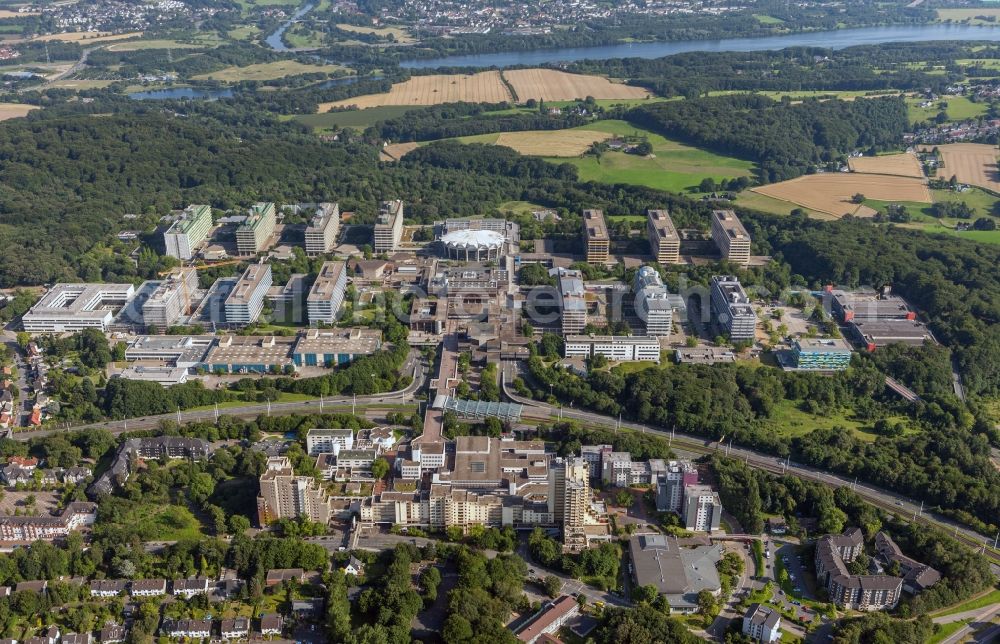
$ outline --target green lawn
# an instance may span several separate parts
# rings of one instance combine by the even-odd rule
[[[933,617],[939,617],[957,614],[986,607],[996,603],[1000,602],[1000,589],[994,589],[994,590],[977,598],[972,599],[952,607],[932,614]]]
[[[942,202],[963,202],[975,210],[971,220],[963,220],[952,218],[937,218],[933,216],[930,205],[912,202],[897,202],[907,207],[912,218],[911,222],[901,226],[922,230],[929,233],[945,233],[961,238],[983,243],[1000,244],[1000,230],[988,231],[956,231],[955,226],[959,223],[970,223],[981,216],[995,220],[1000,226],[1000,219],[992,214],[999,199],[977,188],[972,188],[961,193],[948,190],[932,190],[932,197],[935,203]],[[878,210],[884,209],[890,202],[867,200],[865,204]]]
[[[823,220],[836,219],[829,214],[804,208],[796,204],[747,190],[737,195],[736,204],[743,207],[773,214],[788,215],[795,209],[802,209],[812,218]]]
[[[775,17],[769,15],[761,14],[753,14],[753,16],[759,23],[767,25],[771,25],[784,24],[785,21]]]
[[[927,108],[919,107],[925,100],[921,98],[907,98],[909,118],[911,123],[934,119],[940,111],[939,104],[947,103],[946,111],[950,121],[960,121],[976,117],[985,114],[988,106],[986,103],[975,103],[966,97],[956,96],[949,96],[933,101],[931,106]]]
[[[499,205],[497,209],[502,212],[512,212],[516,214],[526,214],[533,211],[546,210],[546,207],[535,204],[525,201],[509,201]]]
[[[794,401],[784,400],[775,405],[771,415],[768,419],[769,424],[779,435],[790,438],[804,435],[818,429],[826,429],[838,426],[844,427],[852,431],[857,438],[864,441],[874,441],[877,435],[869,431],[866,423],[850,418],[844,412],[837,410],[826,411],[821,415],[813,415],[800,409]],[[889,420],[903,420],[900,418],[889,418]]]
[[[642,157],[621,152],[606,152],[599,158],[592,156],[567,159],[548,159],[557,163],[567,162],[577,166],[581,180],[646,186],[673,192],[696,191],[699,183],[707,177],[717,181],[727,178],[751,175],[754,164],[750,161],[724,156],[667,139],[657,134],[637,128],[624,121],[616,120],[604,120],[585,125],[578,129],[601,131],[621,136],[647,136],[653,147],[653,157]]]
[[[962,620],[945,624],[939,624],[935,625],[933,635],[927,640],[927,644],[936,644],[945,640],[966,626],[970,620]]]

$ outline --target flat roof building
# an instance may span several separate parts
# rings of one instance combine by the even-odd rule
[[[717,545],[688,548],[680,546],[677,537],[659,534],[632,536],[628,542],[632,563],[631,569],[636,586],[652,585],[660,592],[667,595],[671,609],[684,613],[694,613],[698,607],[697,596],[700,591],[707,590],[716,596],[722,590],[716,565],[721,558],[721,547]]]
[[[852,351],[848,345],[842,340],[834,338],[822,339],[799,338],[793,341],[792,346],[795,368],[806,370],[829,371],[837,371],[847,369],[850,364]]]
[[[569,335],[564,338],[565,357],[580,357],[584,358],[601,355],[612,361],[643,361],[660,362],[660,343],[656,337],[640,336],[577,335]]]
[[[899,343],[911,346],[920,346],[929,341],[933,341],[933,337],[927,327],[919,321],[903,319],[904,320],[883,320],[855,321],[850,324],[849,329],[854,338],[858,342],[868,351],[873,351],[879,347],[883,347],[895,343]]]
[[[643,266],[636,273],[634,289],[636,295],[635,306],[636,313],[645,325],[647,336],[669,336],[672,330],[673,309],[675,304],[675,298],[671,298],[657,270],[650,266]]]
[[[266,249],[267,244],[274,232],[276,221],[276,208],[273,202],[259,202],[250,207],[248,215],[244,221],[237,228],[236,232],[237,250],[240,255],[253,255]]]
[[[146,366],[137,366],[124,369],[118,376],[125,379],[148,382],[154,382],[163,386],[170,386],[187,382],[188,378],[188,370],[180,367],[154,366],[150,367]]]
[[[901,297],[889,295],[884,296],[871,292],[848,292],[841,290],[829,290],[830,304],[832,312],[844,323],[855,321],[900,320],[915,320],[916,315]]]
[[[192,259],[196,247],[207,238],[213,224],[211,210],[208,205],[190,205],[181,212],[180,218],[174,221],[164,234],[165,251],[167,255],[184,260]]]
[[[133,284],[71,283],[57,283],[42,296],[39,300],[22,318],[23,329],[29,333],[51,333],[74,332],[89,328],[95,328],[105,332],[112,323],[116,312],[131,300],[135,292]]]
[[[310,329],[297,337],[291,353],[291,359],[296,366],[323,366],[330,367],[348,364],[359,357],[373,354],[382,347],[382,332],[376,329],[358,328],[348,329]]]
[[[749,265],[751,238],[733,210],[714,210],[711,217],[711,231],[713,240],[719,249],[723,259],[744,266]]]
[[[207,335],[201,336],[139,336],[135,338],[128,344],[125,354],[126,361],[133,362],[139,361],[150,362],[158,362],[170,366],[185,368],[192,368],[204,363],[206,354],[216,340],[216,336]]]
[[[278,336],[236,336],[228,335],[220,338],[215,346],[210,349],[206,358],[207,367],[214,373],[246,374],[251,373],[266,373],[294,366],[291,356],[291,350],[297,338]]]
[[[179,317],[190,313],[192,299],[192,295],[198,286],[198,278],[196,270],[192,268],[178,268],[171,272],[141,305],[143,323],[146,327],[155,326],[164,329],[176,323]]]
[[[227,324],[238,325],[246,325],[256,322],[263,308],[264,298],[272,284],[272,275],[271,266],[267,264],[251,264],[243,274],[235,287],[225,300],[225,320]]]
[[[667,210],[651,209],[647,211],[647,233],[650,241],[652,254],[655,261],[661,264],[679,263],[680,238],[673,222]]]
[[[308,319],[310,324],[318,323],[331,324],[335,323],[339,317],[347,282],[346,264],[342,261],[331,261],[323,264],[308,294],[306,300]]]
[[[580,333],[587,324],[587,310],[582,272],[575,270],[556,268],[549,271],[549,275],[556,275],[558,284],[560,313],[561,317],[561,330],[564,335]]]
[[[315,213],[305,231],[305,249],[306,255],[311,257],[328,253],[333,250],[339,230],[340,220],[339,203],[319,203],[317,207]]]
[[[722,507],[719,495],[708,485],[685,485],[683,492],[683,511],[682,516],[684,520],[686,530],[695,531],[713,531],[719,529],[721,519]]]
[[[583,218],[584,240],[586,248],[586,262],[593,264],[603,264],[608,262],[610,247],[610,237],[605,223],[603,211],[598,209],[588,209],[583,211]]]
[[[744,290],[736,276],[727,275],[725,276],[712,276],[711,281],[711,305],[714,321],[719,329],[728,334],[730,341],[737,342],[747,340],[753,340],[755,336],[757,317]]]
[[[391,253],[399,247],[402,237],[404,214],[404,202],[400,199],[381,202],[378,218],[374,227],[374,253]]]

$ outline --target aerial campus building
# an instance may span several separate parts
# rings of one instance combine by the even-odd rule
[[[693,531],[713,531],[719,529],[723,507],[719,495],[708,485],[686,485],[683,491],[683,507],[682,516],[686,530]]]
[[[557,277],[559,297],[559,306],[561,318],[561,331],[565,335],[581,333],[587,323],[587,317],[586,294],[584,286],[582,273],[578,270],[555,268],[548,273]]]
[[[402,238],[404,215],[404,204],[402,200],[382,201],[374,230],[374,253],[391,253],[399,246]]]
[[[304,241],[306,255],[312,257],[332,252],[339,231],[340,219],[339,205],[335,203],[319,203],[314,215],[306,229]]]
[[[211,208],[207,205],[190,205],[183,210],[180,218],[173,222],[164,234],[164,239],[166,254],[187,261],[193,257],[195,248],[206,239],[212,227],[212,219]]]
[[[593,264],[603,264],[608,262],[610,247],[610,237],[605,222],[603,211],[598,209],[588,209],[583,211],[583,217],[584,239],[586,247],[586,262]]]
[[[652,209],[647,211],[647,231],[651,246],[652,254],[656,262],[662,264],[679,263],[680,240],[675,226],[667,210]]]
[[[646,326],[646,334],[650,336],[667,336],[672,332],[673,309],[675,304],[663,283],[658,271],[650,266],[643,266],[636,273],[634,288],[636,294],[635,309],[636,313]]]
[[[446,257],[457,260],[477,262],[497,261],[504,253],[506,238],[502,232],[486,229],[465,229],[451,231],[444,234],[440,239]]]
[[[345,262],[341,261],[331,261],[323,264],[315,281],[309,291],[306,300],[308,319],[310,324],[318,323],[333,324],[338,318],[342,305],[347,282],[347,274]]]
[[[839,339],[816,339],[800,338],[793,341],[792,350],[795,368],[801,370],[834,371],[847,369],[850,364],[852,351],[848,345]]]
[[[894,343],[919,346],[928,341],[933,341],[933,336],[924,324],[916,320],[916,315],[902,298],[888,294],[872,292],[849,292],[827,288],[825,297],[829,304],[832,313],[849,327],[849,335],[864,348],[869,351]]]
[[[152,325],[163,329],[176,323],[179,317],[190,312],[192,300],[192,295],[198,286],[198,278],[196,270],[192,268],[179,268],[169,274],[156,288],[146,301],[142,303],[142,312],[143,324],[148,327]]]
[[[659,340],[655,337],[637,336],[630,336],[566,335],[564,341],[565,357],[569,358],[576,357],[589,358],[597,355],[601,355],[612,361],[649,361],[659,363],[661,352]]]
[[[723,259],[744,266],[749,265],[751,238],[733,210],[714,210],[711,217],[711,230],[712,238],[719,249]]]
[[[735,342],[754,339],[757,320],[756,315],[744,290],[736,276],[712,276],[711,281],[711,307],[714,320],[719,329],[727,333],[730,340]]]
[[[254,255],[267,247],[267,243],[274,232],[276,221],[276,208],[274,203],[268,202],[261,202],[253,205],[250,209],[245,221],[238,226],[236,230],[237,251],[241,255]]]
[[[722,550],[720,545],[702,545],[690,548],[684,547],[678,537],[662,534],[633,535],[629,541],[629,550],[632,563],[630,569],[636,586],[652,585],[661,593],[666,595],[672,611],[683,613],[694,613],[698,608],[698,594],[705,590],[716,596],[722,591],[716,565],[721,559]]]
[[[251,264],[242,275],[235,287],[225,300],[225,320],[227,324],[237,325],[241,324],[246,325],[257,321],[263,307],[264,298],[272,284],[272,277],[271,266],[267,264]]]
[[[131,300],[135,292],[132,284],[70,283],[57,283],[21,318],[24,330],[29,333],[51,333],[74,332],[89,328],[107,331],[113,322],[117,311]]]

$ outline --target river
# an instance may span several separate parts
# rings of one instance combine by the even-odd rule
[[[775,50],[800,46],[840,49],[853,46],[900,42],[943,41],[1000,41],[1000,29],[965,25],[929,24],[921,25],[876,27],[799,33],[780,36],[710,40],[635,43],[601,46],[446,56],[434,59],[401,61],[400,65],[405,68],[420,69],[443,67],[504,67],[595,59],[606,59],[634,57],[651,59],[682,53],[699,51],[710,52]]]
[[[284,32],[297,20],[313,9],[314,5],[307,3],[301,7],[294,13],[290,19],[285,22],[275,31],[265,39],[265,43],[274,50],[282,52],[289,51],[289,49],[284,43],[282,39]]]

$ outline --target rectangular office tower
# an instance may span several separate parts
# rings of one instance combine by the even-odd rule
[[[656,262],[662,264],[679,263],[680,238],[667,210],[652,210],[648,210],[647,231],[651,246],[652,254]]]
[[[207,205],[189,205],[182,213],[181,218],[173,222],[164,234],[165,251],[167,255],[184,260],[192,259],[196,247],[205,240],[212,227],[212,221],[211,208]]]
[[[345,262],[341,261],[335,262],[331,261],[323,264],[318,275],[309,292],[306,302],[307,306],[308,320],[310,324],[318,323],[333,324],[338,319],[347,283],[346,275]]]
[[[669,336],[672,330],[673,303],[656,269],[651,266],[643,266],[636,273],[634,288],[636,294],[635,307],[636,313],[645,324],[647,336]]]
[[[712,212],[711,226],[712,238],[719,249],[723,259],[745,266],[749,265],[751,238],[733,210],[716,210]]]
[[[708,486],[704,485],[689,485],[684,488],[683,517],[686,530],[697,531],[711,531],[719,529],[721,518],[722,506],[719,495]]]
[[[198,286],[198,277],[195,268],[178,268],[165,278],[143,304],[141,309],[144,325],[148,327],[152,325],[164,329],[174,324],[182,314],[188,314],[191,308],[192,300],[192,295]]]
[[[225,320],[227,324],[250,324],[257,321],[263,307],[264,298],[272,284],[271,266],[267,264],[252,264],[245,271],[234,288],[225,301]]]
[[[593,264],[603,264],[608,261],[610,248],[610,239],[602,211],[598,209],[583,210],[584,239],[586,247],[586,262]]]
[[[374,228],[374,253],[387,253],[392,252],[399,246],[402,236],[404,216],[404,203],[400,200],[382,201],[377,221]]]
[[[237,250],[240,255],[253,255],[265,249],[267,243],[274,231],[276,223],[276,208],[274,203],[270,202],[266,203],[260,202],[252,206],[245,221],[239,225],[236,231]]]
[[[754,339],[757,319],[749,300],[737,277],[733,276],[713,276],[711,280],[711,302],[712,316],[718,328],[728,333],[730,340],[736,342]]]
[[[332,252],[339,229],[340,219],[339,205],[335,203],[319,203],[309,225],[305,231],[305,249],[306,255],[312,257]]]

